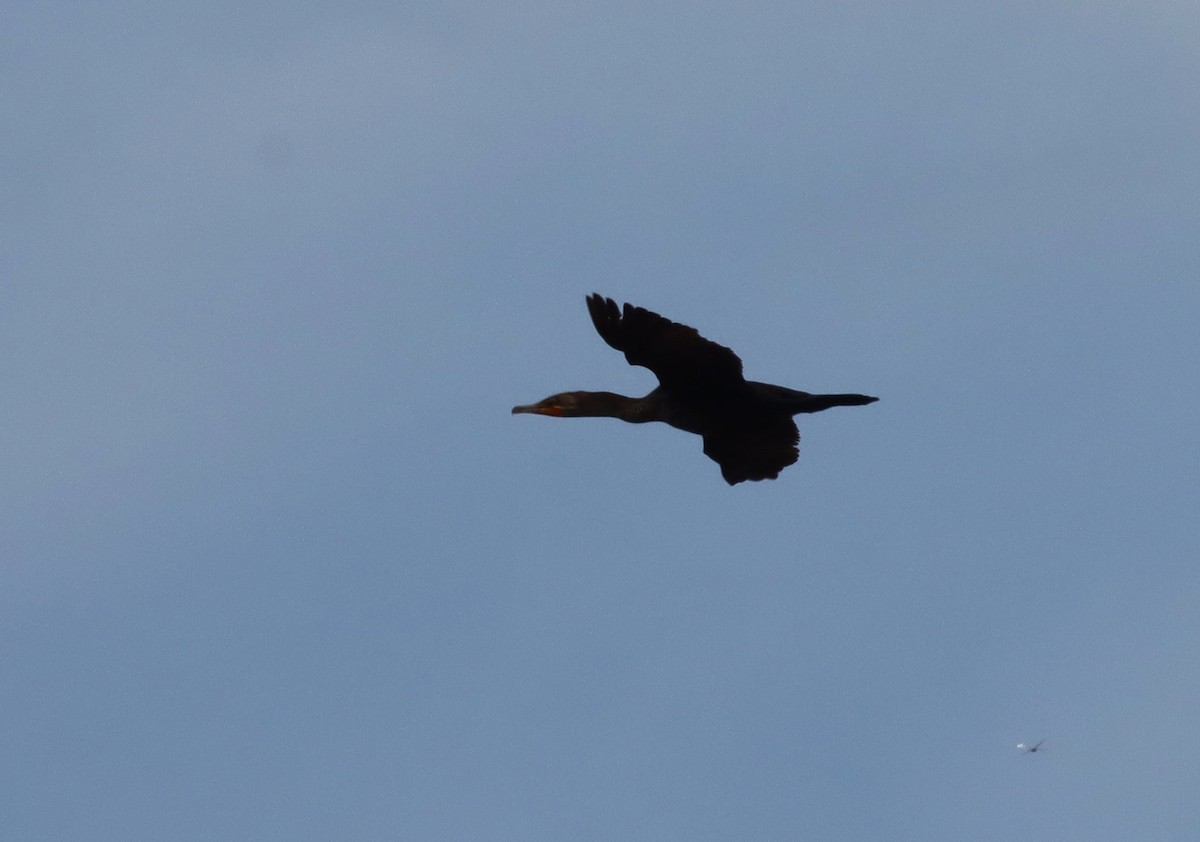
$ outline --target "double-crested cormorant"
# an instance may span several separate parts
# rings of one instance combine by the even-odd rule
[[[613,417],[635,423],[658,421],[703,436],[703,452],[720,465],[724,479],[731,485],[747,480],[776,479],[779,471],[797,461],[799,434],[792,415],[822,411],[833,406],[856,406],[872,403],[878,398],[856,394],[818,395],[743,379],[741,359],[729,349],[704,338],[693,328],[673,322],[651,311],[626,303],[622,311],[614,301],[592,293],[586,301],[597,332],[612,347],[624,353],[629,364],[650,368],[661,384],[642,399],[606,392],[577,391],[555,394],[535,404],[513,407],[512,413],[529,413],[560,417]]]

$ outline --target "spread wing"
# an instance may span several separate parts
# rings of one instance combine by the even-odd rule
[[[795,463],[798,458],[799,431],[789,416],[773,415],[762,417],[704,435],[703,452],[720,465],[723,478],[731,485],[747,480],[775,479],[781,470]]]
[[[622,312],[614,300],[593,293],[586,300],[595,328],[608,345],[624,353],[629,364],[649,368],[657,377],[664,388],[686,390],[718,390],[743,382],[741,361],[732,350],[704,338],[693,328],[669,320],[648,310],[626,303]]]

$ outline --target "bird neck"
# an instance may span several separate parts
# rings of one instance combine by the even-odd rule
[[[647,416],[646,398],[633,398],[610,392],[601,391],[599,392],[579,392],[575,394],[576,406],[571,414],[580,417],[611,417],[634,423],[656,420],[656,418]]]

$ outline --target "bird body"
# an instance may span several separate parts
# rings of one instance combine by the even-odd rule
[[[743,379],[741,360],[729,349],[703,338],[695,329],[626,303],[623,310],[612,300],[593,293],[586,301],[596,330],[609,345],[624,353],[629,364],[647,367],[658,377],[660,385],[641,399],[608,392],[567,392],[553,395],[535,404],[514,407],[512,412],[565,417],[614,417],[632,423],[659,421],[704,438],[704,453],[720,465],[724,479],[731,485],[745,480],[776,479],[779,471],[797,461],[799,434],[792,415],[816,412],[835,406],[866,405],[878,398],[855,394],[819,395]]]

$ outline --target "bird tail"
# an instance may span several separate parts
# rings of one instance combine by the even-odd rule
[[[819,412],[835,406],[858,406],[865,405],[878,401],[877,397],[858,394],[814,394],[796,398],[792,404],[792,414]]]

